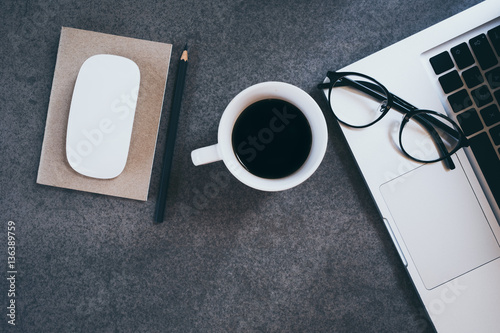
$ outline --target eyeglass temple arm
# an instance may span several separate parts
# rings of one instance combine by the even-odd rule
[[[427,122],[444,131],[458,140],[462,137],[461,133],[442,122],[438,119],[428,115],[424,114],[418,116],[419,118],[424,118]],[[400,109],[406,113],[410,113],[418,110],[418,108],[405,101],[399,97],[391,93],[395,107]]]

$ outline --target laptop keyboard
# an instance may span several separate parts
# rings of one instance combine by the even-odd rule
[[[470,147],[489,187],[499,207],[500,207],[500,81],[500,25],[490,30],[452,47],[448,50],[438,54],[429,59],[430,63],[447,98],[448,103],[462,129],[470,141]]]

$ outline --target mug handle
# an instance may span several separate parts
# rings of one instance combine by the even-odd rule
[[[199,148],[191,152],[191,156],[193,164],[197,166],[214,162],[222,160],[222,158],[219,153],[218,147],[218,143],[213,145],[200,148]]]

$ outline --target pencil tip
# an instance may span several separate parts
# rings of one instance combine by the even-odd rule
[[[187,62],[188,60],[188,44],[186,43],[183,51],[182,52],[180,60],[185,61]]]

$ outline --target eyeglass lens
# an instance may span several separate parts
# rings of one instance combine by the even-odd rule
[[[450,122],[448,118],[425,111],[420,111],[410,117],[410,120],[403,125],[400,132],[400,146],[406,153],[414,159],[425,162],[431,162],[440,160],[453,153],[459,148],[460,138],[458,134],[458,129],[454,123]]]
[[[337,119],[346,124],[353,127],[365,127],[373,123],[383,116],[383,112],[387,103],[387,96],[383,89],[375,82],[367,78],[355,75],[351,75],[342,77],[335,81],[330,92],[330,101],[332,109]],[[373,97],[369,92],[375,93],[377,98]]]

